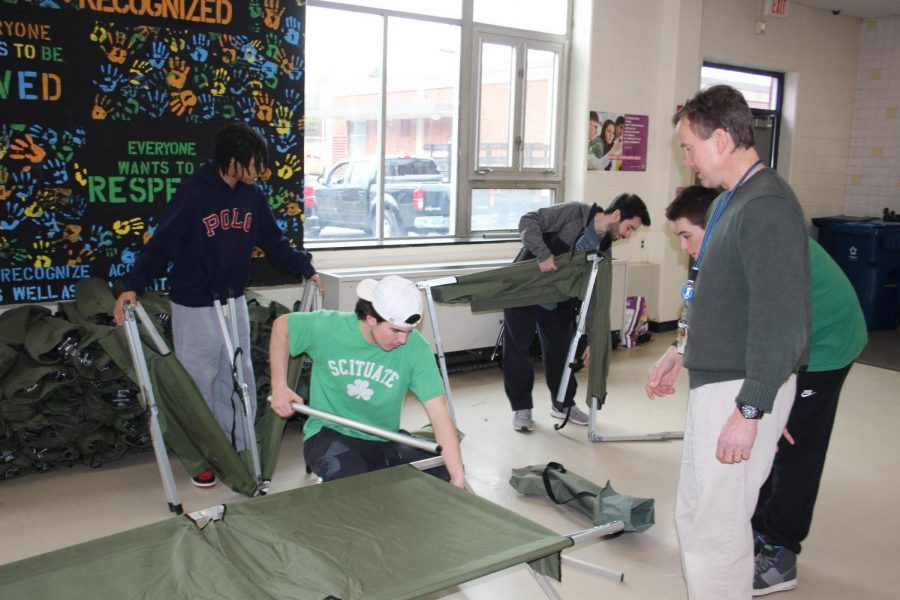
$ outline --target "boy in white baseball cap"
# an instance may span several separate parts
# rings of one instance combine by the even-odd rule
[[[399,431],[401,407],[408,389],[422,404],[434,430],[436,441],[442,448],[445,468],[431,470],[458,487],[464,488],[464,471],[456,429],[451,420],[443,385],[430,344],[415,328],[422,316],[423,304],[421,293],[413,282],[396,276],[387,276],[379,281],[367,278],[358,285],[355,313],[325,310],[309,313],[294,313],[279,317],[273,324],[270,346],[272,390],[271,410],[286,419],[294,413],[291,402],[307,402],[313,408],[392,431]],[[324,482],[430,457],[429,453],[392,442],[340,425],[311,417],[304,426],[304,456],[307,464]],[[309,399],[303,399],[287,386],[286,374],[289,357],[305,353],[313,360]]]

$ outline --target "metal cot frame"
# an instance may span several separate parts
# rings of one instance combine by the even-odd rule
[[[591,263],[591,271],[577,320],[577,327],[569,346],[566,359],[565,368],[556,400],[561,405],[565,397],[573,367],[579,339],[586,331],[587,317],[596,280],[599,264],[607,258],[601,254],[591,254],[586,257],[586,261]],[[445,354],[443,348],[432,291],[433,287],[458,283],[458,278],[451,276],[418,282],[417,286],[425,292],[428,310],[434,334],[434,341],[440,368],[443,378],[452,420],[456,422]],[[601,404],[599,398],[591,396],[590,421],[587,436],[590,442],[652,441],[660,441],[683,438],[683,432],[675,431],[665,431],[657,433],[629,435],[601,435],[596,431],[597,417]]]

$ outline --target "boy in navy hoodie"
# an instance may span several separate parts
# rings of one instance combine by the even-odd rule
[[[256,179],[266,170],[268,151],[266,141],[260,134],[244,123],[231,123],[217,133],[213,159],[180,184],[156,230],[125,280],[125,291],[116,299],[115,316],[117,324],[124,324],[124,302],[135,304],[139,293],[172,262],[173,266],[169,275],[173,333],[176,356],[193,378],[220,426],[238,451],[245,449],[240,401],[233,387],[231,368],[213,304],[214,296],[224,302],[230,296],[236,297],[239,343],[243,349],[242,366],[254,411],[256,407],[256,392],[249,350],[249,321],[244,293],[250,274],[252,252],[258,245],[278,270],[313,280],[321,290],[322,284],[311,262],[311,254],[292,247],[277,225],[264,194],[256,184]],[[215,485],[215,475],[209,468],[191,478],[199,488]]]

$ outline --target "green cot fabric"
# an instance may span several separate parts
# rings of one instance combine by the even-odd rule
[[[184,369],[173,353],[162,355],[145,338],[143,348],[159,410],[160,425],[167,446],[176,454],[190,474],[195,475],[209,467],[216,471],[221,481],[239,493],[251,495],[256,491],[256,486],[246,453],[237,453],[219,427],[189,374]],[[263,479],[270,479],[275,471],[285,421],[279,418],[261,402],[258,408],[259,417],[255,426],[260,455],[261,472]],[[81,314],[83,319],[111,313],[115,300],[110,290],[103,281],[86,279],[76,283],[77,310],[85,309],[89,314]],[[137,377],[133,367],[124,328],[96,326],[106,330],[107,335],[98,339],[104,350],[137,386]],[[169,299],[146,292],[139,299],[156,327],[166,320],[159,317],[167,314],[170,309]],[[267,305],[265,314],[269,316],[278,312],[287,312],[286,308],[277,305],[274,310]],[[299,366],[292,365],[289,382],[299,380]]]
[[[653,499],[634,497],[617,493],[608,480],[605,486],[600,486],[575,473],[567,470],[557,463],[548,463],[512,469],[510,485],[521,494],[549,497],[547,486],[553,494],[550,498],[558,504],[568,504],[591,519],[595,526],[617,521],[623,521],[627,532],[643,532],[655,523],[655,503]]]
[[[343,600],[398,600],[417,597],[525,562],[540,566],[550,560],[550,575],[559,575],[559,553],[573,542],[512,512],[404,465],[296,490],[271,495],[228,506],[223,519],[200,529],[181,517],[13,563],[0,567],[0,589],[11,598],[36,598],[109,600],[122,598],[299,599],[321,600],[330,595]]]
[[[539,272],[534,259],[458,277],[457,283],[431,288],[435,301],[443,303],[469,303],[473,312],[485,311],[565,301],[572,298],[584,299],[592,267],[587,250],[556,256],[557,271]],[[604,401],[611,349],[609,313],[610,309],[612,272],[611,261],[605,256],[599,264],[590,309],[587,334],[591,351],[586,403],[589,407],[591,397],[598,398],[600,405]]]

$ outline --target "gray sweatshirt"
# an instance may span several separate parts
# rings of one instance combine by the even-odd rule
[[[711,234],[701,262],[693,299],[688,308],[689,333],[683,365],[689,369],[691,390],[709,383],[745,379],[736,401],[771,411],[777,390],[805,360],[808,345],[810,316],[810,271],[805,222],[802,210],[791,188],[775,171],[767,168],[750,177],[735,193]],[[710,209],[710,216],[727,195],[722,194]]]

